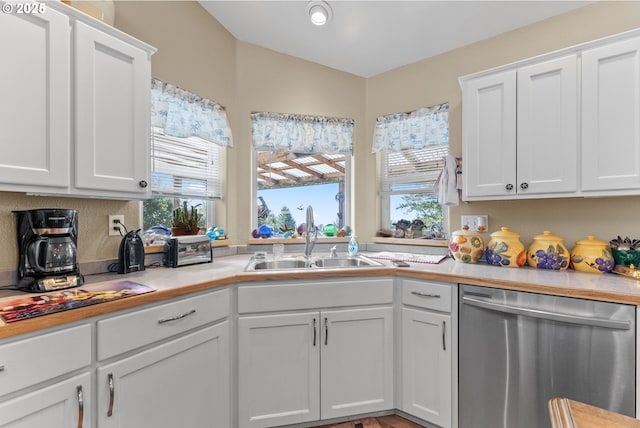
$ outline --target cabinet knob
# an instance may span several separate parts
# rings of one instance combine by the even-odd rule
[[[139,180],[139,185],[141,188],[145,188],[148,187],[148,182],[145,180],[141,180],[140,182]]]
[[[511,184],[507,184],[505,187],[506,190],[509,191],[513,190],[514,186]]]
[[[520,187],[522,190],[526,190],[528,187],[528,183],[524,182],[520,184]]]

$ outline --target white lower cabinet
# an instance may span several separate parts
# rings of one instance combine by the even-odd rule
[[[229,375],[229,322],[225,321],[218,324],[178,338],[101,367],[97,371],[97,416],[99,428],[115,427],[122,428],[161,428],[192,427],[230,428]]]
[[[239,375],[239,427],[264,427],[311,421],[320,419],[320,353],[319,312],[272,315],[240,318],[238,323]]]
[[[453,420],[455,408],[453,401],[454,370],[457,357],[454,335],[457,327],[451,314],[455,300],[451,285],[427,281],[403,280],[402,337],[401,381],[402,389],[401,410],[416,417],[444,428],[455,426]]]
[[[86,373],[25,394],[11,400],[0,403],[0,428],[79,428],[91,426],[91,404],[90,400],[91,390],[90,374]]]
[[[1,341],[0,346],[0,428],[72,428],[91,427],[91,380],[89,370],[91,362],[91,347],[92,331],[89,323],[21,339]]]
[[[451,344],[451,336],[450,332],[451,316],[413,309],[403,308],[402,313],[403,320],[402,379],[402,410],[415,416],[443,427],[451,427],[451,375],[452,371],[451,350],[446,347]]]
[[[370,308],[339,311],[326,311],[321,313],[322,323],[321,372],[321,419],[327,419],[394,408],[393,401],[393,312],[392,308]]]
[[[357,309],[239,317],[238,325],[239,373],[239,427],[270,427],[391,409],[393,408],[393,311],[391,307]]]

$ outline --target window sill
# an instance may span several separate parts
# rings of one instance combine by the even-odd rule
[[[448,247],[449,243],[448,240],[420,239],[391,238],[379,237],[373,237],[370,242],[382,244],[394,244],[415,246],[438,247]],[[290,244],[305,244],[305,238],[252,238],[248,240],[248,244],[253,245],[270,245],[275,243]],[[348,243],[351,237],[319,237],[316,242],[319,243]]]
[[[165,251],[165,245],[151,245],[144,247],[145,254],[160,253]],[[229,243],[230,241],[228,238],[223,240],[217,240],[211,241],[211,247],[215,248],[220,247],[226,247],[230,245]]]
[[[270,245],[275,243],[290,244],[305,244],[305,238],[250,238],[248,240],[248,244],[255,245],[261,245],[259,244]],[[318,243],[348,243],[351,237],[318,237],[316,241]]]
[[[422,239],[393,238],[379,237],[375,237],[371,238],[371,243],[387,244],[406,245],[417,246],[440,247],[448,247],[449,243],[448,240]]]

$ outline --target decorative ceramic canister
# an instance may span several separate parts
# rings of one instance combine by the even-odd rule
[[[477,263],[481,258],[484,252],[484,241],[479,233],[467,230],[461,230],[452,232],[449,247],[452,256],[456,262],[469,263]]]
[[[487,262],[492,265],[507,267],[522,267],[526,262],[526,254],[524,246],[519,239],[520,234],[510,231],[508,227],[502,227],[500,231],[493,232],[485,252],[485,257]]]
[[[609,243],[595,239],[593,235],[589,235],[586,239],[581,240],[577,242],[575,247],[571,252],[571,265],[575,270],[592,273],[601,273],[610,272],[614,266],[614,261]]]
[[[534,236],[531,244],[527,252],[527,261],[530,266],[540,269],[565,270],[569,267],[569,259],[570,255],[568,250],[563,244],[563,238],[552,234],[547,230],[541,235]]]

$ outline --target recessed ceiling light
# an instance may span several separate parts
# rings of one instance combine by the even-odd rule
[[[332,17],[332,10],[330,6],[326,1],[318,0],[311,0],[307,5],[307,12],[309,17],[311,21],[314,25],[320,26],[324,25],[330,21]]]

